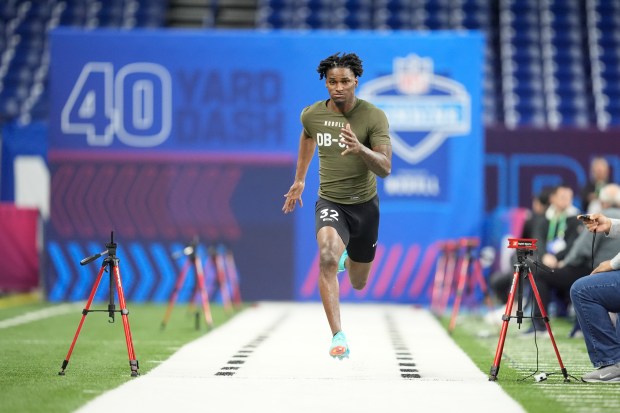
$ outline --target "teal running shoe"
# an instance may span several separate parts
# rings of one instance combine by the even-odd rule
[[[341,360],[349,357],[349,348],[344,334],[341,330],[335,335],[333,336],[331,345],[329,353],[333,358],[337,358]]]
[[[339,260],[338,267],[338,273],[342,272],[346,270],[345,263],[346,260],[348,256],[347,250],[345,249]]]

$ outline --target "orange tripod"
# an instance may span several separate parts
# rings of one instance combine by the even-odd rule
[[[226,269],[227,277],[231,285],[232,293],[232,299],[233,303],[238,309],[241,307],[242,301],[240,289],[239,284],[239,278],[238,273],[236,267],[234,256],[230,248],[226,248],[225,257]]]
[[[453,280],[457,259],[457,246],[455,241],[447,241],[439,244],[440,251],[436,268],[433,285],[431,300],[431,309],[437,316],[441,316],[445,309]]]
[[[169,304],[161,325],[162,330],[166,327],[174,305],[178,297],[179,292],[183,285],[190,268],[193,266],[194,274],[196,279],[194,291],[190,303],[194,302],[198,295],[200,295],[205,321],[208,327],[213,327],[213,321],[210,308],[208,295],[205,284],[205,278],[203,268],[197,251],[198,245],[198,239],[195,239],[183,249],[182,254],[188,257],[178,277],[177,282],[169,300]],[[200,328],[200,319],[199,312],[196,310],[195,317],[196,330]]]
[[[479,258],[474,256],[473,251],[480,243],[478,238],[462,238],[459,245],[466,250],[462,257],[459,264],[459,277],[455,295],[452,314],[448,329],[450,333],[455,329],[456,321],[460,308],[466,286],[469,281],[478,283],[482,291],[486,303],[489,308],[492,308],[492,305],[486,282],[483,275]]]
[[[65,375],[65,371],[85,320],[89,312],[109,312],[110,323],[114,322],[115,312],[120,312],[123,323],[131,372],[131,376],[135,377],[139,375],[139,364],[136,358],[133,345],[128,317],[128,313],[123,292],[119,267],[119,260],[116,255],[117,245],[114,241],[113,232],[111,232],[111,242],[106,244],[106,251],[94,255],[86,258],[79,262],[81,265],[85,265],[105,255],[109,255],[103,261],[102,265],[92,289],[86,305],[82,312],[82,316],[66,357],[62,364],[61,370],[58,375]],[[109,270],[109,302],[107,310],[90,310],[90,308],[103,274],[107,267]],[[116,310],[113,290],[115,284],[120,306],[120,310]]]
[[[214,279],[215,283],[219,288],[224,308],[227,312],[231,312],[233,310],[231,298],[231,294],[228,288],[228,275],[226,269],[226,262],[225,257],[217,246],[213,245],[209,247],[209,253],[210,261],[214,270],[215,277]]]
[[[241,295],[239,285],[239,277],[237,271],[233,254],[231,249],[222,244],[217,245],[211,245],[209,248],[209,262],[211,266],[206,268],[213,270],[214,291],[219,290],[224,308],[229,313],[233,311],[235,306],[238,310],[242,303]]]

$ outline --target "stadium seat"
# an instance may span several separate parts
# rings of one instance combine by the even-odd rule
[[[105,26],[122,28],[163,26],[168,3],[167,0],[109,0],[105,2],[86,0],[33,0],[29,1],[0,1],[0,52],[12,57],[0,65],[0,73],[5,73],[0,79],[0,111],[4,121],[26,114],[25,118],[46,119],[49,95],[44,85],[47,79],[47,66],[42,66],[42,58],[48,51],[47,28],[59,25],[85,27]],[[32,113],[22,113],[27,109]]]
[[[344,26],[351,29],[357,30],[372,29],[373,27],[373,23],[372,14],[370,10],[361,9],[354,13],[352,12],[347,12],[344,17],[343,22]]]
[[[559,110],[562,124],[579,125],[593,117],[593,90],[590,82],[588,40],[592,36],[588,31],[587,20],[581,13],[582,2],[575,0],[541,2],[537,0],[508,0],[500,2],[497,10],[484,0],[466,0],[456,1],[428,0],[417,2],[402,0],[376,0],[372,13],[375,28],[404,29],[430,29],[455,28],[481,29],[493,38],[499,34],[500,42],[488,44],[487,63],[492,62],[491,69],[485,68],[485,77],[494,79],[484,83],[484,100],[485,112],[492,106],[503,106],[502,97],[498,95],[498,90],[512,91],[517,98],[507,106],[515,108],[519,124],[530,122],[544,124],[557,115],[554,111]],[[607,86],[619,84],[620,37],[614,33],[620,33],[620,8],[610,2],[593,2],[599,17],[596,24],[600,31],[597,42],[601,47],[602,76],[605,80],[604,91],[616,97],[619,87]],[[557,104],[544,100],[542,91],[552,91],[559,100]],[[500,13],[501,18],[495,21],[491,18],[491,13]],[[501,112],[490,110],[495,118],[501,118]],[[511,83],[504,83],[507,75],[514,79]],[[485,113],[485,121],[491,118]],[[602,26],[610,30],[600,30]]]

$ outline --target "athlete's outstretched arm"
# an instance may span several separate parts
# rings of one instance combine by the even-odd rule
[[[288,213],[293,211],[298,201],[302,208],[303,204],[301,196],[305,186],[305,180],[308,169],[316,148],[316,142],[302,130],[300,139],[298,155],[295,178],[294,182],[287,193],[283,196],[286,198],[282,211]]]

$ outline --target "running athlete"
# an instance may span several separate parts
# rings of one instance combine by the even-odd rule
[[[349,356],[349,348],[341,326],[340,314],[338,273],[347,270],[353,288],[360,290],[366,285],[377,246],[379,221],[379,203],[376,186],[376,176],[385,177],[390,174],[392,152],[387,118],[383,111],[370,103],[356,97],[355,92],[359,78],[363,72],[362,62],[356,54],[336,53],[321,61],[317,69],[321,79],[325,80],[330,99],[319,101],[303,109],[301,116],[302,129],[294,183],[284,196],[286,200],[282,209],[284,213],[292,213],[297,203],[302,207],[302,194],[309,165],[318,146],[320,184],[315,209],[316,235],[320,258],[319,290],[332,335],[329,353],[332,357],[342,359]]]

